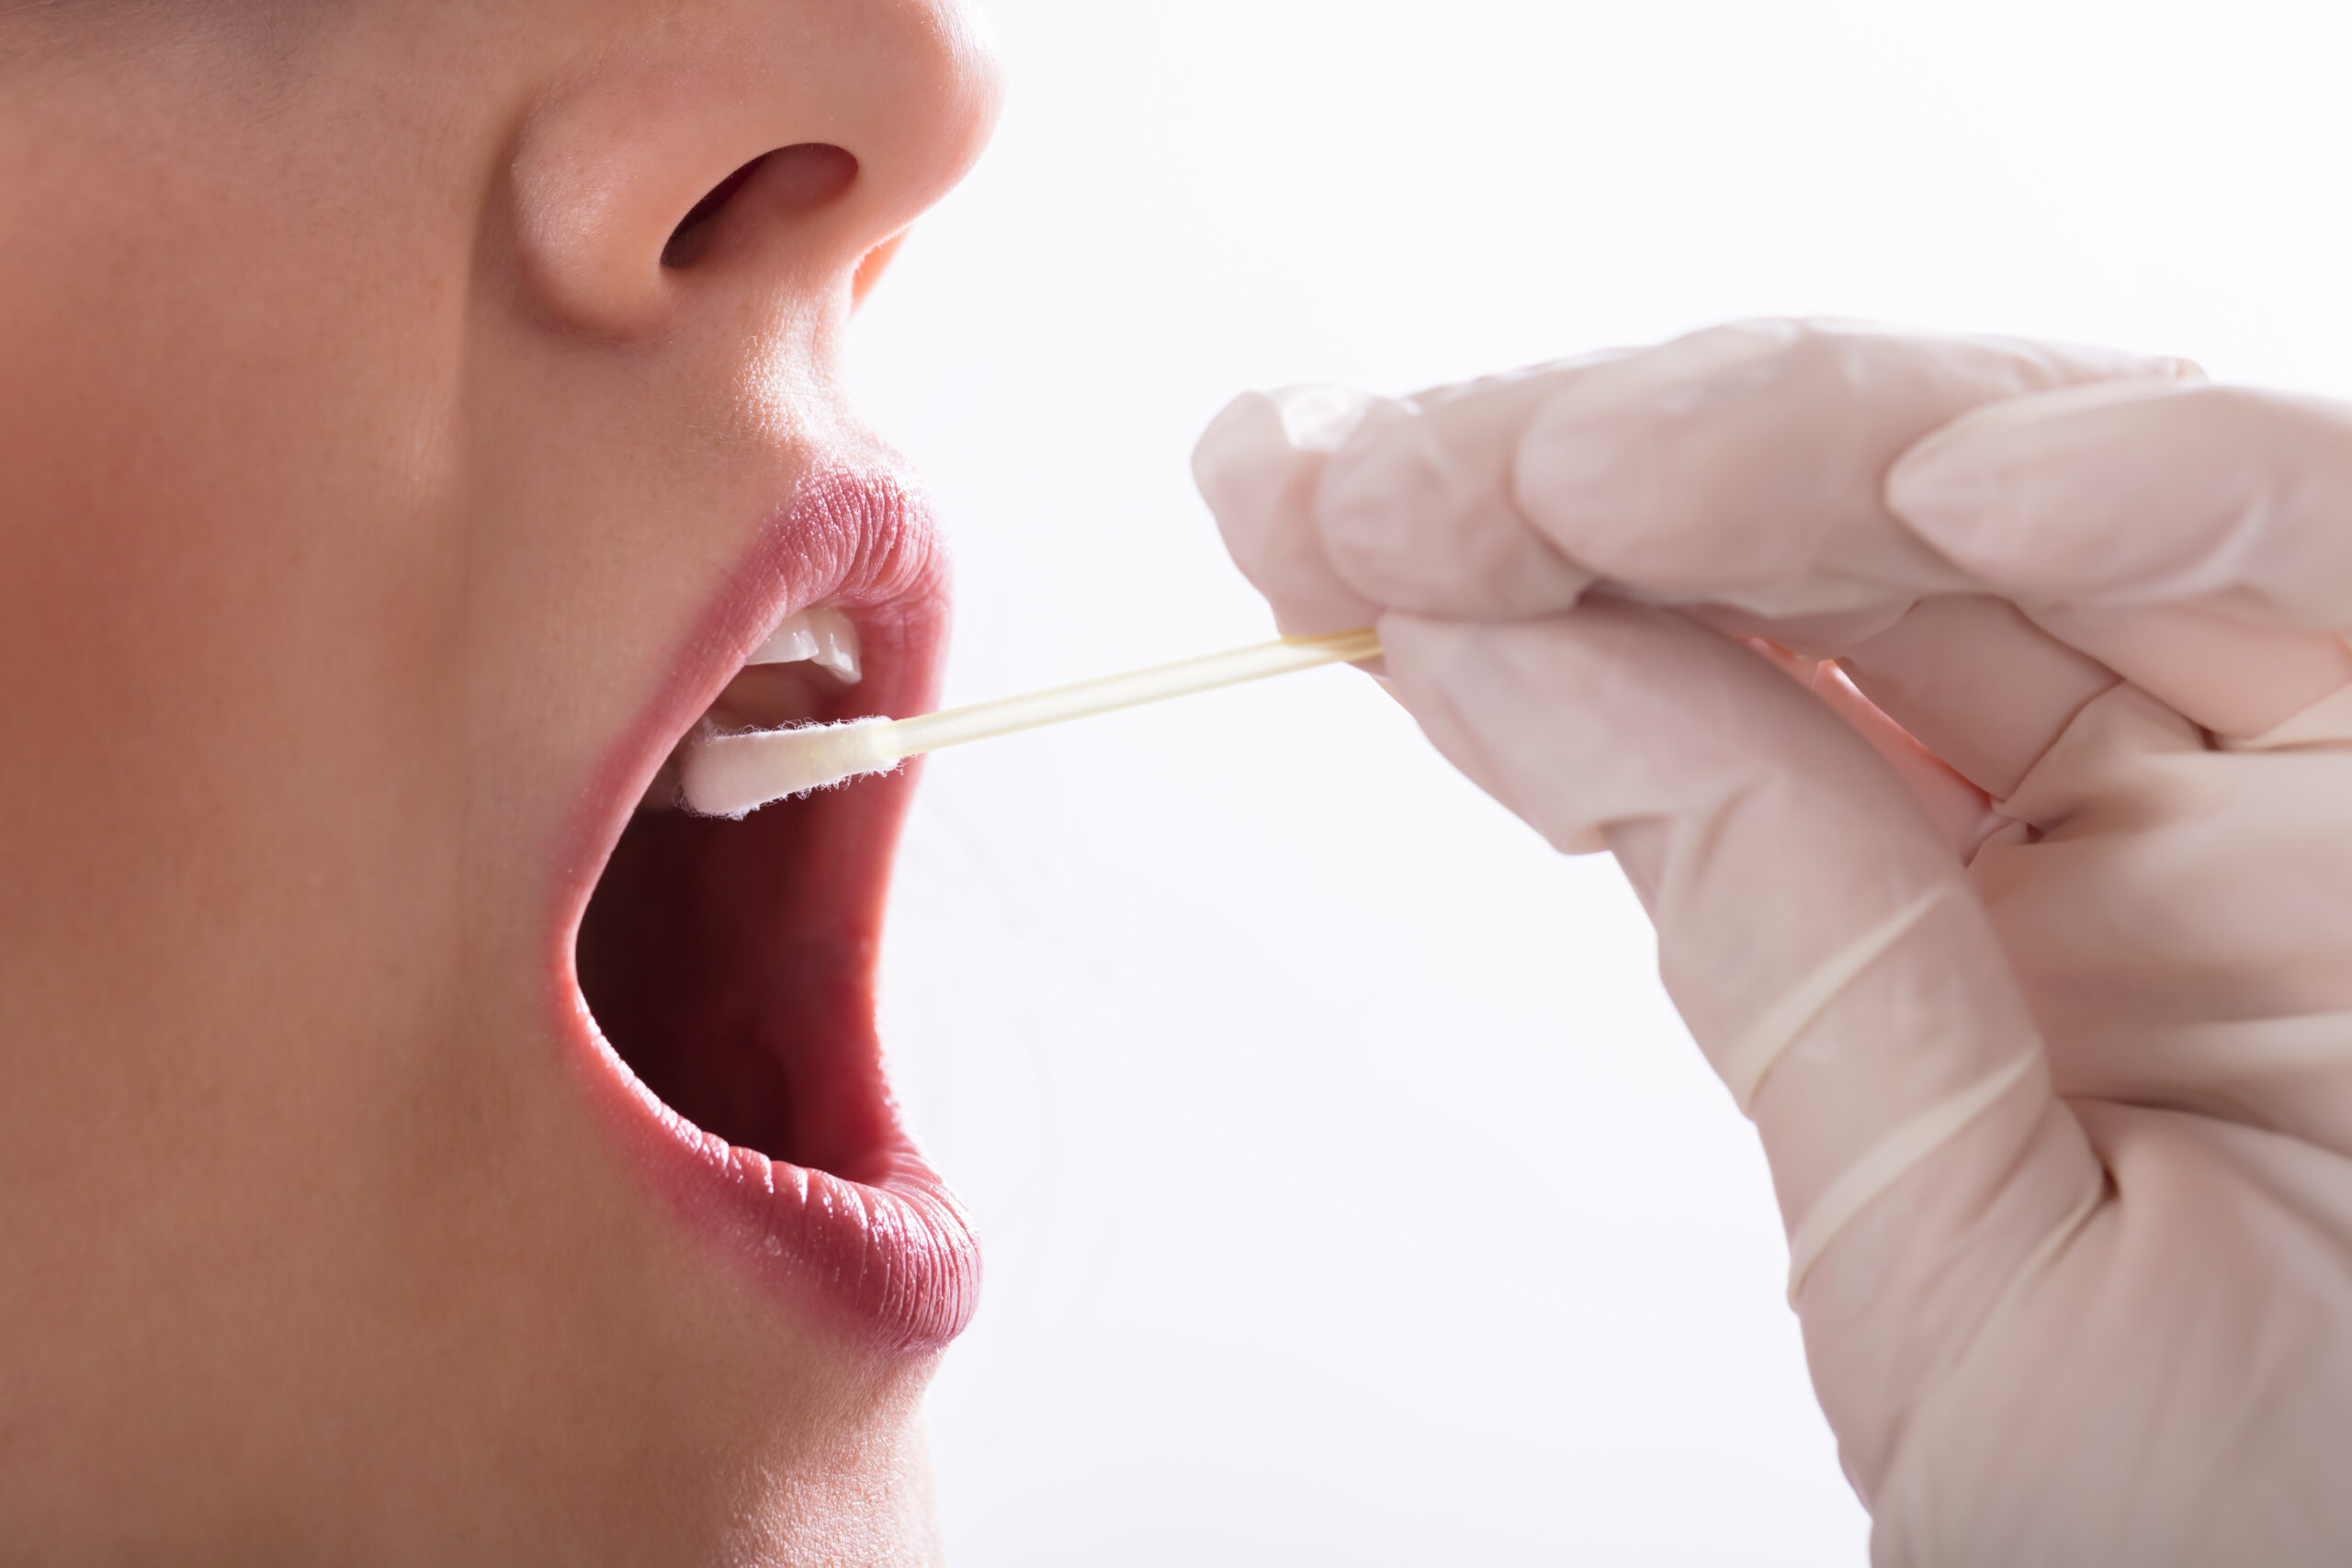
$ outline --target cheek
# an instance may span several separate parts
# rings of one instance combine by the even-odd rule
[[[334,983],[379,952],[415,952],[450,919],[446,820],[459,806],[441,781],[462,734],[465,536],[448,430],[462,342],[447,267],[464,265],[469,231],[356,193],[415,187],[390,178],[388,148],[348,136],[264,130],[159,92],[155,102],[59,106],[59,135],[10,187],[6,296],[0,299],[0,667],[12,674],[0,778],[0,885],[10,887],[0,952],[40,955],[47,1012],[17,1038],[94,1038],[94,1018],[120,1021],[103,1052],[11,1052],[10,1067],[27,1117],[45,1100],[82,1114],[123,1104],[109,1083],[202,1081],[166,1139],[149,1130],[125,1146],[226,1181],[263,1162],[266,1141],[232,1135],[288,1097],[357,1104],[368,1051],[317,1049],[340,1001]],[[392,1033],[421,1003],[394,996],[368,1026]]]
[[[11,477],[12,635],[38,638],[53,705],[79,720],[102,712],[172,748],[196,731],[225,746],[266,747],[293,723],[316,726],[381,693],[386,642],[416,643],[462,565],[449,422],[461,345],[452,289],[410,214],[322,201],[310,185],[368,180],[345,139],[339,168],[291,168],[282,148],[238,148],[225,124],[198,155],[165,161],[83,150],[118,172],[97,184],[51,167],[40,197],[64,204],[60,222],[15,229],[11,310],[0,366],[0,461]],[[441,254],[462,262],[462,232]]]

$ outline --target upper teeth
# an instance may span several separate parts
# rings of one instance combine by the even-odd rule
[[[779,624],[745,662],[749,665],[778,664],[803,661],[812,662],[846,683],[857,684],[862,677],[857,631],[843,613],[832,605],[817,605],[801,611]]]
[[[746,661],[746,666],[810,662],[846,684],[858,684],[862,673],[858,636],[854,626],[838,607],[820,604],[799,612],[775,626]],[[681,767],[684,754],[704,744],[712,731],[711,716],[707,715],[658,772],[640,802],[641,808],[668,811],[680,805]]]

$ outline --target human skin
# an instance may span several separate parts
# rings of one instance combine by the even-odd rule
[[[841,326],[896,235],[969,166],[995,114],[995,65],[956,0],[605,0],[302,5],[0,6],[0,1560],[916,1562],[935,1556],[919,1402],[941,1346],[969,1310],[964,1276],[910,1307],[811,1287],[815,1266],[758,1267],[594,1044],[569,977],[570,936],[595,870],[659,756],[776,613],[831,593],[865,616],[872,696],[902,710],[929,694],[944,603],[935,553],[880,451],[843,410],[833,365]],[[829,818],[872,840],[820,949],[842,954],[836,1021],[852,1041],[899,782]],[[864,1144],[820,1120],[805,1140],[842,1143],[841,1176],[916,1190],[956,1268],[969,1239],[886,1128]],[[662,262],[682,219],[729,174],[776,148],[841,149],[770,161]],[[887,513],[842,556],[841,506]],[[848,472],[848,503],[814,479]]]

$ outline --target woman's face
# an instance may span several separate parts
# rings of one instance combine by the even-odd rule
[[[908,781],[879,779],[729,823],[660,809],[664,757],[708,709],[730,724],[918,710],[931,696],[944,614],[941,560],[922,503],[842,406],[834,354],[854,298],[899,231],[970,164],[994,114],[994,67],[956,0],[192,0],[0,6],[0,1520],[26,1559],[916,1562],[933,1551],[919,1399],[939,1349],[969,1314],[978,1267],[966,1219],[902,1133],[881,1074],[870,996],[883,882]],[[738,671],[783,617],[819,604],[843,611],[863,646],[858,685],[804,661]]]

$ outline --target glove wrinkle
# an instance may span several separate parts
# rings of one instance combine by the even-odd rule
[[[2061,1047],[2052,1050],[2053,1074],[2063,1073],[2062,1091],[2072,1097],[2180,1111],[2279,1134],[2352,1159],[2352,1010],[2329,1010],[2244,1020],[2183,1021],[2102,1028],[2071,1024]]]
[[[1860,1488],[1873,1515],[1871,1562],[1875,1565],[1901,1562],[1957,1563],[1968,1561],[1964,1556],[1925,1555],[1906,1559],[1894,1545],[1916,1503],[1895,1501],[1907,1487],[1907,1476],[1928,1471],[1927,1484],[1933,1486],[1932,1459],[1922,1461],[1915,1456],[1933,1453],[1951,1406],[1965,1406],[1983,1377],[1978,1364],[1997,1359],[2005,1332],[2027,1309],[2028,1298],[2058,1267],[2103,1213],[2110,1213],[2119,1198],[2113,1175],[2103,1162],[2091,1163],[2082,1193],[2018,1262],[1973,1331],[1958,1345],[1948,1364],[1925,1384],[1900,1419],[1888,1430],[1876,1488]]]
[[[1772,1067],[1788,1049],[1859,976],[1905,936],[1940,900],[1957,891],[1956,883],[1939,883],[1913,902],[1835,953],[1762,1012],[1748,1033],[1719,1054],[1714,1064],[1743,1115],[1751,1114],[1754,1098]]]
[[[1886,631],[1834,651],[1860,691],[1915,739],[1996,800],[2007,795],[2091,700],[2119,682],[2116,672],[2036,626],[2013,604],[1980,593],[1923,599]]]
[[[1791,1234],[1788,1297],[1793,1309],[1804,1280],[1821,1256],[1849,1224],[1863,1210],[2040,1068],[2043,1061],[2040,1050],[2030,1050],[1976,1084],[1917,1114],[1895,1128],[1828,1184]]]
[[[2222,750],[2242,752],[2282,751],[2299,750],[2352,749],[2352,683],[2347,683],[2288,718],[2266,733],[2241,739],[2223,739]]]
[[[2252,625],[2200,609],[2168,607],[2087,613],[2064,607],[2029,606],[2026,613],[2037,626],[2128,678],[2133,683],[2220,738],[2262,735],[2352,682],[2352,652],[2337,636]]]

